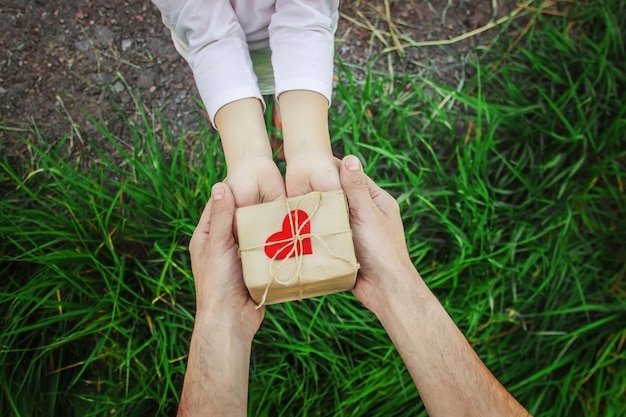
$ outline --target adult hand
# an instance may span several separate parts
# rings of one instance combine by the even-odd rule
[[[419,278],[408,253],[398,204],[393,197],[376,185],[363,171],[360,161],[354,156],[347,156],[340,162],[340,180],[349,202],[350,218],[357,258],[361,266],[353,292],[364,304],[369,309],[378,315],[386,308],[386,303],[403,292],[411,283],[406,280]]]
[[[208,409],[212,415],[229,416],[246,416],[250,356],[252,339],[263,319],[264,309],[257,310],[243,283],[242,270],[234,239],[232,226],[235,209],[234,195],[226,184],[219,183],[214,185],[210,199],[193,234],[189,247],[196,292],[196,316],[190,344],[186,373],[178,413],[179,417],[206,415]]]
[[[456,415],[489,416],[530,416],[527,412],[489,372],[438,300],[427,287],[412,264],[407,251],[403,227],[397,202],[363,173],[361,165],[355,156],[347,156],[340,164],[340,177],[350,208],[350,219],[353,232],[357,257],[361,265],[354,293],[380,320],[404,361],[414,381],[429,414],[434,417]]]
[[[231,325],[244,331],[251,340],[261,324],[264,314],[263,308],[257,310],[244,284],[241,264],[233,233],[233,222],[235,211],[235,200],[230,188],[225,183],[218,183],[213,186],[211,197],[202,214],[199,222],[194,232],[189,246],[192,268],[196,290],[196,321],[205,316],[220,317],[225,325]]]
[[[232,190],[236,206],[240,207],[282,199],[286,198],[285,185],[282,176],[273,160],[269,157],[252,157],[240,160],[228,166],[228,174],[225,181]]]

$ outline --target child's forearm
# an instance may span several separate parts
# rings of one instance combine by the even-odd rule
[[[257,98],[245,98],[227,104],[220,108],[215,117],[215,124],[220,134],[221,139],[227,165],[231,169],[243,161],[262,157],[271,159],[272,155],[264,119],[262,103]]]
[[[332,158],[332,152],[328,124],[328,101],[323,95],[316,92],[305,90],[294,90],[283,92],[279,98],[279,105],[284,137],[284,150],[287,161],[303,156],[312,155],[322,155]]]

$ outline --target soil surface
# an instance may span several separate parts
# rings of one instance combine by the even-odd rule
[[[72,146],[80,146],[85,136],[98,137],[88,115],[107,126],[115,135],[123,136],[125,127],[121,114],[131,117],[136,108],[134,100],[139,98],[152,109],[160,111],[175,137],[181,132],[197,132],[202,113],[192,74],[186,63],[175,51],[157,8],[148,0],[80,0],[69,2],[46,0],[3,0],[0,6],[0,123],[6,127],[0,130],[0,151],[8,156],[17,155],[23,148],[15,133],[21,129],[32,129],[33,123],[49,142],[54,143],[72,131]],[[407,44],[407,39],[417,42],[450,39],[483,26],[493,19],[507,14],[512,9],[501,1],[494,11],[491,0],[386,0],[368,1],[342,1],[340,22],[336,36],[336,57],[353,68],[373,67],[382,71],[421,73],[456,85],[465,73],[464,62],[473,54],[480,42],[485,45],[498,33],[496,29],[447,46],[405,47],[399,53],[385,49],[398,44]]]

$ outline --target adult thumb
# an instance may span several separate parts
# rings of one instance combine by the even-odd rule
[[[348,155],[342,160],[340,168],[340,178],[342,186],[347,197],[350,208],[359,212],[362,210],[369,210],[375,208],[370,191],[370,183],[371,181],[363,171],[362,166],[358,158],[352,155]]]
[[[210,230],[209,234],[211,239],[214,239],[226,241],[233,238],[233,230],[232,228],[235,211],[235,204],[234,197],[230,188],[224,183],[216,183],[212,188],[211,195]]]

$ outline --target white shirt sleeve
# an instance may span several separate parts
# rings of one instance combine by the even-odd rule
[[[255,97],[263,102],[251,61],[245,33],[230,2],[226,0],[152,0],[161,11],[164,23],[171,31],[177,49],[188,62],[193,72],[199,93],[207,109],[210,119],[214,123],[215,115],[221,107],[230,102],[244,98]]]
[[[275,11],[271,18],[269,29],[270,46],[272,51],[272,63],[275,79],[275,93],[278,97],[284,91],[300,89],[316,91],[325,96],[330,104],[332,93],[333,71],[334,38],[338,17],[338,0],[276,0]]]

